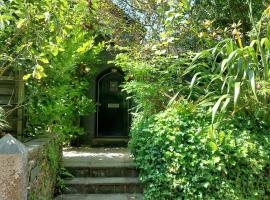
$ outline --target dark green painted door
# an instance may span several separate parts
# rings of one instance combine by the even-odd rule
[[[115,69],[105,74],[98,79],[97,88],[98,103],[97,112],[97,137],[123,137],[128,136],[129,125],[128,102],[126,99],[126,95],[121,91],[120,85],[123,83],[124,79],[123,75]]]

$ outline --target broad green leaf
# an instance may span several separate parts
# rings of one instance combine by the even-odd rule
[[[249,70],[248,73],[249,78],[252,90],[253,93],[257,101],[258,101],[257,95],[256,92],[256,87],[255,74],[253,70]]]
[[[189,99],[192,93],[193,88],[198,75],[202,74],[200,73],[202,72],[199,72],[195,74],[192,79],[189,87],[190,87],[190,95],[189,93],[188,99]]]
[[[229,97],[229,96],[227,93],[226,95],[222,95],[215,104],[213,108],[212,109],[212,125],[214,123],[216,115],[217,115],[218,108],[220,107],[221,102],[225,99]]]
[[[206,50],[205,50],[201,52],[196,54],[197,55],[193,58],[193,62],[200,58],[206,58],[207,56],[211,56],[211,55],[210,51]]]
[[[226,47],[227,53],[228,55],[232,53],[234,48],[234,45],[232,40],[230,40],[226,42]]]
[[[221,73],[223,73],[225,71],[227,63],[228,63],[228,59],[224,59],[221,64]]]
[[[253,40],[252,42],[251,40],[250,46],[253,47],[254,47],[255,44],[258,44],[258,40]]]
[[[269,50],[270,50],[270,42],[268,38],[263,38],[261,41],[261,45],[264,46]]]
[[[218,148],[217,144],[212,141],[208,143],[210,144],[209,145],[213,151],[217,151],[218,149]]]
[[[221,112],[227,111],[226,110],[226,109],[231,100],[231,98],[226,98],[226,99],[221,108]]]
[[[247,46],[244,48],[247,49],[249,53],[249,54],[252,58],[254,63],[258,63],[258,61],[256,53],[253,47]]]
[[[240,94],[241,82],[235,82],[234,91],[234,107],[235,109],[238,101],[238,99]]]

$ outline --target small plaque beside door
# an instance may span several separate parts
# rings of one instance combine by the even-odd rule
[[[108,108],[119,108],[121,106],[119,104],[115,103],[109,103],[108,106]]]

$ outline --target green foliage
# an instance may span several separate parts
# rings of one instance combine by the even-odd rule
[[[156,113],[167,108],[174,100],[178,99],[178,95],[175,94],[180,94],[179,96],[186,96],[187,97],[190,91],[189,86],[185,81],[190,77],[186,77],[184,74],[185,69],[190,65],[192,54],[184,54],[181,59],[173,56],[164,57],[162,56],[153,54],[152,56],[146,59],[134,59],[134,55],[132,53],[128,54],[118,54],[115,61],[117,65],[121,66],[127,74],[127,80],[128,80],[124,86],[124,90],[127,91],[135,102],[138,110],[142,109],[145,113],[150,114]]]
[[[241,21],[242,25],[241,28],[242,28],[241,32],[245,34],[252,29],[252,24],[249,19],[249,5],[248,1],[238,0],[230,0],[226,1],[216,0],[206,0],[202,1],[198,0],[195,0],[192,12],[193,20],[195,23],[199,23],[204,20],[208,20],[213,21],[213,27],[219,27],[224,29],[234,23]],[[270,2],[268,0],[264,1],[256,0],[252,0],[252,6],[254,11],[255,17],[259,20],[262,12]]]
[[[60,134],[63,139],[69,140],[84,132],[79,126],[79,121],[80,117],[94,110],[93,102],[87,96],[87,92],[91,75],[94,73],[93,66],[99,61],[97,56],[103,50],[103,45],[96,42],[95,39],[96,32],[92,25],[94,14],[90,11],[95,4],[83,0],[69,1],[71,0],[35,1],[0,1],[0,44],[1,48],[0,53],[0,75],[6,74],[11,70],[19,70],[24,71],[25,75],[23,78],[26,82],[27,87],[26,100],[24,104],[26,109],[27,129],[26,131],[29,136],[32,136],[46,132]]]
[[[3,108],[1,106],[0,109],[0,132],[5,128],[7,127],[7,123],[5,117],[5,112]]]
[[[0,30],[0,44],[1,48],[0,53],[1,57],[0,68],[0,73],[1,75],[11,67],[22,70],[27,69],[33,71],[32,76],[37,79],[40,79],[46,76],[46,68],[44,72],[43,69],[50,66],[50,60],[60,52],[64,51],[63,45],[66,39],[72,37],[75,31],[86,29],[84,26],[90,23],[92,16],[89,14],[87,2],[83,0],[73,1],[64,0],[42,1],[25,1],[16,0],[14,1],[1,1]]]
[[[266,10],[257,25],[251,15],[251,20],[254,25],[251,41],[248,45],[243,46],[237,29],[233,30],[236,36],[236,39],[229,39],[222,41],[213,48],[209,50],[203,51],[197,54],[190,68],[190,72],[194,74],[199,71],[203,72],[194,78],[196,83],[192,85],[192,89],[197,88],[197,90],[203,87],[208,89],[204,91],[193,95],[195,96],[206,95],[208,92],[208,100],[205,98],[203,103],[213,104],[216,100],[215,106],[213,108],[213,123],[218,113],[228,112],[233,114],[236,112],[243,112],[247,115],[265,123],[270,124],[269,113],[269,58],[270,47],[269,36],[269,16]],[[209,70],[201,71],[207,65]]]
[[[185,101],[180,101],[170,108],[151,117],[146,117],[140,113],[133,122],[131,148],[135,156],[136,161],[141,171],[141,179],[146,184],[145,191],[145,199],[230,199],[268,199],[269,185],[269,178],[265,175],[269,173],[269,145],[268,129],[245,117],[241,116],[223,121],[222,125],[216,134],[213,134],[211,127],[211,114],[200,107],[196,106]]]
[[[127,82],[123,87],[134,100],[137,106],[133,113],[135,117],[132,127],[132,138],[130,146],[134,154],[138,166],[141,170],[141,177],[145,185],[145,199],[269,199],[269,137],[269,48],[269,8],[264,12],[261,20],[257,21],[263,7],[259,2],[235,2],[211,1],[209,12],[204,17],[194,9],[194,15],[199,18],[191,18],[187,15],[177,18],[177,12],[172,12],[172,23],[168,26],[158,27],[160,31],[154,38],[146,37],[142,44],[132,48],[126,48],[127,52],[122,53],[117,56],[116,63],[124,69],[127,75]],[[217,11],[220,5],[224,5],[221,10],[230,11],[230,6],[242,4],[251,10],[241,13],[235,13],[223,22],[224,13]],[[153,9],[168,2],[159,1],[151,3]],[[202,11],[204,2],[198,1],[193,1]],[[166,12],[160,12],[160,19],[168,20]],[[197,51],[209,47],[213,48],[195,54],[189,51]],[[235,23],[226,31],[222,30],[232,22]],[[238,23],[238,19],[244,19],[246,22]],[[191,20],[189,24],[184,25],[185,20]],[[168,7],[163,6],[164,10],[168,12]],[[208,35],[217,32],[217,36]],[[190,7],[181,11],[185,13]],[[185,31],[179,31],[185,26]]]
[[[67,40],[64,46],[65,51],[59,54],[55,57],[51,61],[53,67],[47,69],[47,77],[43,78],[42,81],[37,82],[34,80],[28,82],[28,107],[27,112],[28,124],[28,132],[36,134],[44,132],[44,130],[48,130],[49,132],[61,134],[68,140],[69,140],[84,132],[82,128],[79,128],[80,125],[79,118],[95,109],[93,102],[87,97],[87,93],[92,75],[94,71],[91,67],[95,64],[94,60],[102,49],[102,46],[92,46],[94,43],[94,39],[91,35],[83,33],[76,33],[71,39]],[[81,51],[85,46],[91,44],[86,52]],[[87,56],[87,63],[84,63]],[[89,67],[90,61],[92,62]]]

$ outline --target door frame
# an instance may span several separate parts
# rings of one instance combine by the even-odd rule
[[[111,74],[115,73],[119,73],[124,79],[124,75],[122,71],[123,70],[117,69],[119,68],[112,67],[102,72],[97,76],[96,83],[96,113],[95,117],[96,121],[95,126],[95,138],[127,138],[130,136],[100,136],[98,135],[99,121],[99,108],[97,108],[101,105],[99,105],[100,99],[100,89],[99,84],[100,86],[100,81]],[[127,117],[128,127],[128,131],[130,128],[130,114],[128,113]],[[130,106],[130,101],[126,99],[128,107],[127,109],[129,110]]]

